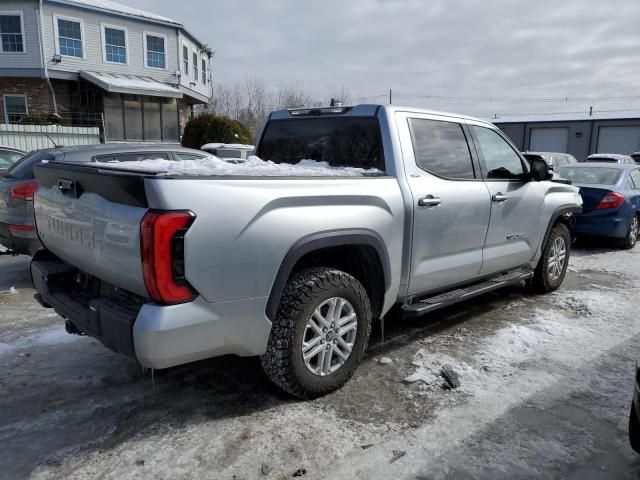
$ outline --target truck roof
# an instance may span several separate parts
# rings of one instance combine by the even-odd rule
[[[395,105],[373,104],[359,104],[352,106],[322,107],[308,107],[289,109],[283,109],[272,112],[270,119],[274,120],[291,118],[297,116],[313,116],[315,111],[321,112],[321,116],[374,116],[380,109],[384,109],[387,113],[392,114],[396,112],[405,112],[443,116],[463,120],[469,120],[488,125],[494,125],[485,120],[470,116],[455,113],[412,107],[408,107]]]

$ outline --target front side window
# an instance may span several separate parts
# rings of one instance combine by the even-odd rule
[[[375,168],[384,172],[385,167],[379,123],[377,119],[372,117],[338,117],[322,118],[310,117],[287,120],[277,120],[268,122],[256,155],[265,160],[270,160],[276,163],[296,164],[303,160],[313,160],[327,163],[331,166],[342,167],[357,167],[367,169]]]
[[[189,75],[189,51],[187,46],[183,45],[182,57],[183,61],[183,74],[187,76]]]
[[[24,44],[22,28],[22,17],[20,13],[0,13],[0,52],[6,53],[9,52],[24,52]]]
[[[127,64],[126,30],[108,27],[104,27],[105,51],[105,59],[107,62]]]
[[[207,84],[207,70],[206,61],[203,57],[202,62],[202,73],[201,71],[202,77],[202,82],[203,84]]]
[[[59,52],[61,55],[80,58],[84,57],[83,48],[82,29],[81,22],[59,18],[57,20]]]
[[[410,120],[411,131],[416,164],[422,169],[439,176],[451,179],[471,179],[475,177],[472,159],[467,141],[461,125],[456,123],[415,118]]]
[[[25,95],[4,95],[3,98],[4,102],[5,122],[8,123],[19,123],[22,119],[28,115],[27,99]]]
[[[148,34],[146,37],[146,65],[149,67],[154,68],[165,69],[166,68],[165,47],[165,41],[164,37]]]
[[[488,179],[497,179],[520,180],[524,179],[525,171],[522,162],[519,156],[515,151],[500,135],[490,128],[471,126],[472,129],[478,141],[479,153],[485,165]]]
[[[193,52],[193,74],[194,82],[198,82],[199,78],[198,62],[198,58],[197,53]]]

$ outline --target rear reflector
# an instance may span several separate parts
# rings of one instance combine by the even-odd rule
[[[33,200],[34,193],[39,188],[39,184],[35,182],[31,182],[23,185],[15,186],[10,189],[10,196],[17,199],[29,200]]]
[[[36,238],[35,231],[35,225],[9,225],[9,230],[11,235],[15,237],[22,238]]]
[[[143,218],[141,222],[141,249],[144,279],[146,288],[150,297],[157,302],[168,304],[184,303],[194,299],[196,295],[194,290],[190,287],[184,278],[184,235],[195,218],[194,214],[188,211],[150,211]]]
[[[604,209],[617,208],[623,203],[625,199],[624,195],[614,192],[610,192],[604,196],[604,197],[600,202],[596,208],[597,209]]]

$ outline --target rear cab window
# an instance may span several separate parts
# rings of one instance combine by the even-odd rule
[[[468,143],[463,128],[459,123],[427,119],[410,118],[409,120],[414,153],[417,166],[422,169],[437,176],[448,179],[459,180],[475,179],[476,175]]]
[[[352,167],[385,171],[385,165],[380,127],[377,117],[346,117],[314,117],[296,118],[270,121],[266,127],[255,154],[263,160],[278,163],[296,164],[303,160],[311,160],[328,163],[331,167]]]

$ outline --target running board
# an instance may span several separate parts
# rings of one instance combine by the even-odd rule
[[[421,299],[409,304],[403,305],[402,309],[405,315],[409,317],[416,317],[475,297],[495,290],[527,280],[533,277],[533,271],[524,269],[517,269],[466,287],[450,291],[431,297]]]

